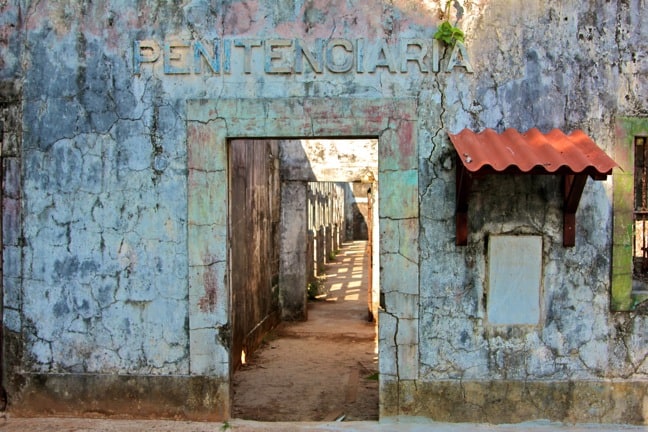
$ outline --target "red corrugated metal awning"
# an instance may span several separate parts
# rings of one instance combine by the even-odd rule
[[[448,134],[466,170],[473,174],[506,173],[561,174],[586,174],[595,178],[608,176],[617,164],[581,130],[577,130],[568,135],[557,129],[545,134],[534,128],[523,134],[514,129],[508,129],[500,134],[490,128],[478,133],[464,128],[459,134]]]
[[[564,176],[564,246],[571,246],[575,245],[575,214],[588,175],[595,180],[605,180],[617,164],[582,131],[577,130],[568,135],[557,129],[545,134],[534,128],[523,134],[514,129],[508,129],[501,134],[489,128],[479,133],[466,129],[457,134],[448,134],[457,152],[457,245],[467,245],[467,218],[468,196],[473,178],[490,174],[551,174]]]

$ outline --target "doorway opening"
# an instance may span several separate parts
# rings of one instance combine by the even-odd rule
[[[232,403],[232,417],[264,421],[378,420],[378,353],[377,324],[379,296],[378,277],[378,198],[378,139],[235,139],[229,141],[230,296]]]
[[[377,137],[379,157],[378,179],[380,240],[375,246],[380,257],[380,318],[378,322],[380,417],[395,416],[402,412],[400,395],[402,381],[416,381],[419,377],[419,197],[419,169],[418,104],[415,98],[359,98],[296,97],[292,98],[271,98],[199,99],[187,101],[187,235],[189,324],[189,370],[191,375],[209,381],[210,388],[200,387],[200,400],[208,401],[226,418],[232,414],[232,335],[230,285],[231,280],[229,190],[230,173],[228,153],[231,138],[309,137],[350,138]],[[290,304],[291,298],[283,297],[283,304]]]

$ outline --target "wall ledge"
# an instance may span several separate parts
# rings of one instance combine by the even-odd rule
[[[50,416],[55,417],[82,417],[128,419],[181,419],[199,421],[222,421],[229,418],[229,384],[228,379],[200,376],[177,375],[173,376],[129,375],[53,374],[26,373],[21,375],[24,384],[17,393],[10,394],[8,410],[11,414],[20,417]]]
[[[631,380],[574,380],[556,381],[478,380],[470,381],[462,380],[390,382],[382,382],[381,418],[405,415],[426,417],[441,422],[459,422],[505,424],[539,420],[547,420],[570,423],[648,424],[648,380]]]

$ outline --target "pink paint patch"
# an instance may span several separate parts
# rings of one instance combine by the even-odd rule
[[[197,125],[192,123],[187,126],[187,136],[189,141],[192,142],[206,143],[213,142],[214,138],[212,135],[211,130],[201,125]],[[202,147],[194,148],[193,146],[189,146],[187,163],[190,170],[199,168],[205,160],[202,159],[204,155],[200,151]],[[196,152],[199,154],[194,154]]]
[[[365,111],[365,115],[370,122],[375,123],[381,123],[385,114],[382,108],[371,106],[372,107],[365,108],[364,113]]]
[[[215,276],[211,270],[211,267],[207,266],[203,274],[203,286],[204,284],[205,295],[200,298],[198,304],[199,307],[202,312],[214,312],[216,304],[217,296],[217,281]]]
[[[398,129],[399,143],[399,149],[400,155],[401,165],[402,167],[404,163],[407,166],[414,152],[413,131],[413,122],[403,122]]]
[[[230,6],[225,14],[223,31],[225,35],[239,35],[260,33],[261,29],[259,27],[264,20],[258,17],[259,6],[257,1],[244,1],[242,2],[236,2]]]

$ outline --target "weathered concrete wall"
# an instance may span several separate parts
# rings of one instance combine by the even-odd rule
[[[2,79],[19,79],[21,85],[22,133],[20,183],[22,235],[15,244],[4,243],[4,333],[18,335],[24,349],[3,361],[15,364],[6,374],[20,378],[5,382],[15,411],[40,397],[52,400],[65,388],[82,400],[79,384],[100,389],[98,377],[110,374],[134,379],[132,388],[151,389],[169,375],[178,379],[163,382],[180,388],[190,376],[202,377],[211,399],[197,411],[208,417],[227,416],[229,355],[227,272],[227,190],[227,157],[218,143],[231,136],[329,136],[343,134],[379,136],[381,284],[388,306],[380,321],[381,415],[417,414],[452,420],[514,421],[535,418],[646,423],[648,369],[648,314],[610,312],[611,185],[588,182],[577,215],[576,247],[562,247],[560,179],[499,177],[476,182],[470,201],[468,247],[454,246],[454,153],[446,134],[464,128],[583,129],[611,154],[616,116],[647,116],[648,14],[639,0],[600,2],[560,1],[461,1],[453,4],[452,18],[466,33],[466,48],[474,74],[459,66],[446,72],[450,51],[439,48],[440,65],[384,57],[381,41],[415,38],[430,44],[446,3],[416,0],[192,1],[177,5],[145,0],[136,5],[115,0],[103,2],[5,2],[1,17]],[[537,326],[491,326],[485,318],[487,236],[504,233],[540,235],[543,240],[541,323]],[[175,73],[163,41],[174,39],[213,41],[240,37],[244,46],[232,46],[231,72],[212,73],[202,59],[201,72]],[[252,39],[295,39],[314,47],[317,38],[341,40],[319,73],[307,65],[291,73]],[[205,277],[216,282],[216,303],[206,312],[199,309]],[[150,51],[134,56],[134,41],[156,41],[160,57],[153,63]],[[92,411],[92,406],[75,406],[73,397],[56,411]],[[416,112],[404,112],[397,99],[415,99]],[[353,45],[353,65],[347,69],[344,39]],[[291,112],[277,113],[270,102],[274,97],[290,100],[277,106]],[[359,56],[359,38],[366,43],[366,57]],[[387,100],[400,107],[385,115]],[[21,264],[7,263],[7,256],[22,257]],[[18,269],[10,283],[6,268]],[[183,415],[179,407],[163,415]],[[323,112],[324,99],[335,112]],[[189,105],[189,99],[212,100]],[[133,59],[141,61],[137,75]]]
[[[21,330],[20,319],[22,299],[22,293],[20,289],[22,264],[21,243],[22,222],[21,217],[21,164],[22,120],[21,89],[17,86],[18,81],[2,81],[0,92],[0,140],[2,223],[0,232],[2,236],[2,285],[1,304],[3,327],[1,339],[2,345],[2,362],[0,369],[3,383],[14,383],[18,378],[14,373],[20,365],[24,345]]]
[[[20,2],[17,0],[4,1],[0,6],[0,80],[4,82],[9,82],[20,78],[22,66],[20,60],[24,43],[23,36],[23,31],[24,19]]]
[[[646,422],[646,346],[648,321],[645,314],[611,314],[609,289],[611,205],[609,186],[589,181],[577,215],[577,243],[575,248],[562,248],[560,179],[507,177],[480,180],[471,198],[469,246],[452,250],[442,247],[452,242],[452,208],[438,206],[440,196],[452,202],[454,184],[446,179],[451,170],[448,142],[434,140],[421,172],[429,173],[422,196],[421,328],[425,328],[420,343],[430,348],[421,350],[421,380],[427,383],[414,391],[417,395],[461,391],[435,412],[437,418],[472,418],[468,406],[477,407],[488,418],[506,422],[523,416],[538,418],[562,418],[572,421],[592,420]],[[646,94],[645,75],[647,63],[636,55],[645,51],[645,31],[638,27],[648,18],[636,2],[586,3],[528,3],[500,2],[482,5],[474,16],[466,6],[466,18],[474,35],[472,50],[482,50],[483,55],[473,56],[476,80],[445,80],[442,103],[446,129],[457,131],[463,127],[494,127],[584,129],[611,154],[614,133],[613,118],[623,113],[645,115],[647,106],[637,100]],[[502,327],[489,325],[485,316],[485,260],[488,234],[511,233],[543,235],[544,252],[540,326]],[[412,397],[405,410],[409,412],[426,412],[425,402]],[[633,392],[615,387],[625,380],[641,383]],[[518,396],[510,394],[510,381],[525,382]],[[551,404],[551,393],[559,389],[561,403]],[[495,400],[509,401],[500,406]],[[473,101],[462,96],[471,93]],[[422,157],[428,153],[420,147]]]
[[[303,139],[301,140],[288,140],[282,141],[282,178],[315,182],[351,182],[362,181],[369,182],[378,176],[378,154],[377,141],[373,139],[341,139],[337,140],[323,139]]]

